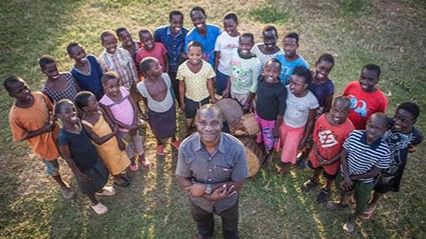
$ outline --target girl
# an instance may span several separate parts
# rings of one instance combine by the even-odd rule
[[[71,59],[72,59],[76,62],[71,70],[72,76],[76,79],[77,83],[81,90],[89,91],[95,94],[97,101],[102,97],[104,93],[101,81],[103,74],[102,70],[95,56],[91,55],[87,55],[83,47],[78,44],[74,42],[75,43],[70,43],[67,47],[67,51]]]
[[[299,66],[294,69],[289,85],[286,87],[288,96],[286,102],[287,108],[284,114],[283,122],[280,128],[280,137],[279,148],[282,148],[281,160],[283,164],[279,171],[284,174],[287,173],[288,168],[288,164],[296,164],[296,158],[297,150],[303,148],[306,142],[308,135],[310,135],[312,130],[316,111],[318,107],[318,102],[316,98],[308,89],[309,85],[312,81],[312,76],[309,70],[302,66]]]
[[[42,90],[52,101],[58,101],[62,99],[66,99],[73,100],[75,96],[79,90],[79,88],[70,72],[58,72],[56,61],[53,57],[45,55],[39,59],[39,63],[42,73],[46,75],[47,79],[45,84]]]
[[[238,18],[236,14],[232,13],[228,13],[223,20],[224,30],[218,37],[215,44],[215,67],[217,76],[216,79],[216,92],[221,95],[227,86],[229,79],[229,71],[231,58],[233,50],[238,48],[239,44],[239,38],[240,34],[237,29],[238,23]]]
[[[206,61],[202,59],[203,51],[199,42],[190,42],[188,45],[188,60],[187,60],[179,66],[176,78],[179,80],[179,88],[180,106],[182,111],[185,112],[186,122],[186,133],[189,135],[197,109],[202,105],[209,103],[209,97],[212,103],[216,103],[217,101],[214,90],[214,79],[216,75],[211,65]]]
[[[321,55],[315,64],[314,69],[312,73],[313,77],[312,83],[310,84],[308,89],[315,95],[317,99],[319,104],[319,108],[317,112],[317,116],[330,111],[334,93],[334,85],[332,81],[328,76],[332,69],[334,65],[334,59],[332,55],[326,53],[326,54]]]
[[[272,58],[267,61],[264,66],[262,76],[261,74],[256,93],[256,119],[260,128],[260,131],[257,136],[256,140],[257,144],[263,142],[265,147],[266,159],[269,160],[272,155],[271,151],[275,143],[275,138],[277,138],[279,134],[279,128],[282,121],[282,117],[286,107],[285,102],[287,97],[287,93],[284,86],[280,83],[279,76],[281,69],[281,65],[276,59]]]
[[[130,165],[130,161],[124,151],[125,147],[124,143],[116,138],[118,131],[117,126],[112,124],[109,119],[100,109],[98,103],[94,94],[87,91],[83,91],[78,93],[75,99],[75,104],[82,113],[81,117],[84,129],[88,132],[90,138],[96,143],[95,145],[98,153],[114,179],[114,184],[118,186],[125,187],[129,185],[129,180],[125,175],[126,168]]]
[[[254,54],[258,57],[262,64],[262,66],[270,59],[275,57],[280,54],[284,54],[283,50],[275,44],[277,43],[278,37],[277,29],[274,26],[270,25],[264,28],[262,32],[263,43],[259,43],[254,45],[252,49],[252,53]]]
[[[118,75],[113,71],[105,73],[102,79],[103,86],[105,91],[105,95],[101,99],[99,103],[101,104],[114,124],[118,125],[119,137],[121,139],[126,143],[126,152],[131,161],[130,168],[131,171],[138,171],[138,164],[135,158],[138,157],[141,162],[142,166],[147,167],[149,166],[149,161],[145,159],[143,145],[143,140],[138,131],[138,112],[136,104],[130,95],[129,91],[124,87],[120,85],[120,81]]]
[[[55,115],[61,120],[63,127],[60,132],[58,139],[58,145],[60,153],[67,163],[74,174],[81,191],[87,195],[92,203],[91,208],[98,214],[103,214],[108,211],[107,207],[96,199],[96,195],[111,196],[115,194],[114,188],[110,187],[104,187],[108,179],[109,174],[104,164],[99,158],[95,148],[85,130],[81,125],[80,119],[78,118],[74,104],[69,99],[63,99],[56,103],[55,108]]]

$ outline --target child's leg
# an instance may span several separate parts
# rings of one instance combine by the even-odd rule
[[[89,193],[85,193],[87,197],[88,197],[91,202],[92,205],[95,205],[99,203],[99,202],[96,197],[95,194],[95,192],[91,192]]]
[[[89,193],[85,193],[88,197],[91,202],[91,208],[99,215],[106,213],[108,211],[107,207],[100,202],[96,199],[95,193],[91,192]]]
[[[63,181],[59,172],[59,164],[57,159],[53,160],[47,160],[43,159],[43,163],[45,164],[46,168],[47,174],[51,176],[59,186],[62,194],[65,199],[71,199],[74,194],[74,193],[71,189],[68,184]]]
[[[131,136],[131,142],[134,151],[138,157],[138,158],[141,162],[142,166],[147,167],[148,167],[150,163],[149,162],[145,157],[143,144],[143,140],[142,135],[141,137],[138,131],[134,136]]]

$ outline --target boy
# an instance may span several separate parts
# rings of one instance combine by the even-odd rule
[[[185,37],[188,31],[183,25],[184,15],[179,10],[174,10],[169,13],[169,25],[163,26],[156,29],[154,33],[154,38],[156,42],[161,42],[165,47],[167,51],[168,73],[172,82],[173,88],[174,93],[177,99],[179,99],[178,81],[176,79],[176,75],[178,67],[183,61],[184,49],[184,45]]]
[[[381,90],[377,89],[376,86],[379,80],[381,71],[378,65],[371,64],[367,64],[362,68],[360,78],[358,81],[353,81],[348,84],[343,91],[343,95],[349,97],[351,101],[351,110],[349,116],[348,116],[354,125],[356,129],[365,129],[367,120],[373,113],[378,112],[385,112],[388,104],[387,98]]]
[[[243,33],[239,39],[239,47],[232,52],[229,70],[230,80],[224,92],[224,96],[226,97],[230,96],[240,102],[245,112],[248,112],[252,108],[252,104],[257,88],[257,83],[261,70],[261,61],[250,51],[254,44],[254,36],[250,33]]]
[[[55,137],[59,134],[59,129],[54,122],[51,115],[52,105],[49,99],[40,92],[31,92],[28,86],[22,78],[15,76],[10,76],[3,81],[4,88],[15,101],[9,112],[9,122],[14,142],[23,141],[27,141],[30,145],[33,152],[41,158],[46,167],[47,173],[56,181],[60,188],[62,194],[65,199],[71,199],[74,193],[62,179],[59,172],[59,165],[57,160],[60,156],[55,142]]]
[[[191,9],[190,15],[192,22],[194,26],[187,34],[185,38],[185,44],[184,48],[187,54],[187,47],[190,42],[195,41],[200,43],[202,47],[203,51],[203,59],[209,62],[213,66],[215,63],[215,59],[214,50],[215,44],[217,37],[221,34],[221,30],[218,26],[210,24],[206,24],[206,19],[207,17],[204,9],[198,6]]]
[[[229,79],[229,68],[231,57],[233,50],[238,48],[239,38],[240,34],[237,29],[238,23],[238,16],[234,13],[229,13],[223,18],[224,31],[217,38],[215,45],[215,59],[216,81],[216,90],[217,94],[222,95],[225,88],[227,87]]]
[[[128,90],[138,81],[138,77],[136,67],[132,57],[128,51],[122,48],[117,48],[117,39],[115,35],[112,31],[104,31],[100,37],[102,44],[105,49],[99,57],[99,62],[102,68],[104,73],[108,71],[115,71],[119,76],[121,85],[125,86]]]
[[[116,35],[118,36],[118,40],[122,43],[121,44],[120,48],[126,49],[131,55],[135,62],[136,62],[136,56],[137,52],[140,47],[140,43],[136,41],[134,41],[131,35],[127,29],[128,28],[122,27],[116,29]]]
[[[281,82],[285,85],[288,84],[293,71],[296,66],[302,66],[309,69],[309,65],[305,59],[296,52],[299,46],[299,34],[293,32],[286,35],[283,40],[283,44],[284,54],[277,55],[275,59],[279,60],[282,65],[282,69],[280,77]]]
[[[178,149],[179,143],[176,139],[175,135],[176,133],[176,110],[173,96],[171,90],[171,81],[167,73],[163,73],[158,60],[152,57],[145,57],[140,64],[140,71],[144,76],[144,81],[137,84],[137,88],[146,106],[147,106],[150,126],[157,140],[157,147],[156,151],[157,155],[164,155],[164,141],[172,137],[172,146]]]
[[[163,44],[159,42],[154,42],[154,40],[150,30],[146,29],[143,29],[139,31],[140,43],[141,41],[142,46],[138,51],[136,57],[136,61],[138,65],[145,57],[153,57],[157,59],[161,67],[163,72],[168,72],[167,51]]]
[[[330,112],[321,115],[315,123],[315,127],[312,135],[314,143],[310,155],[308,164],[310,168],[314,169],[313,176],[306,182],[304,184],[302,189],[306,192],[319,185],[319,176],[322,170],[324,176],[326,179],[326,186],[322,188],[317,198],[318,203],[326,203],[330,193],[332,183],[335,179],[340,165],[340,159],[344,141],[353,130],[354,126],[347,117],[350,107],[350,103],[349,99],[343,96],[341,96],[336,98],[331,108]]]
[[[349,134],[343,145],[343,150],[341,156],[341,163],[340,172],[336,179],[336,186],[340,193],[340,202],[332,202],[330,201],[326,204],[328,209],[333,210],[342,209],[348,207],[349,192],[354,191],[355,196],[356,208],[355,214],[351,215],[342,228],[346,231],[354,232],[356,218],[361,218],[365,219],[368,216],[366,212],[370,198],[374,185],[374,178],[378,175],[381,170],[388,169],[391,157],[391,153],[388,144],[383,140],[383,136],[387,128],[387,116],[383,113],[375,113],[370,116],[367,122],[366,130],[356,130]]]
[[[399,191],[401,179],[408,159],[408,154],[415,151],[414,147],[423,141],[423,136],[420,130],[414,127],[415,122],[419,115],[420,111],[419,107],[414,103],[410,102],[406,102],[399,105],[396,110],[395,114],[391,123],[391,128],[386,131],[384,137],[384,141],[387,142],[390,148],[392,155],[390,166],[387,170],[382,171],[378,181],[374,188],[374,192],[370,207],[367,212],[371,217],[373,214],[378,202],[382,195],[390,191],[397,192]]]

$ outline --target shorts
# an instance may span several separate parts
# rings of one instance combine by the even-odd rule
[[[353,191],[354,193],[356,204],[356,212],[357,214],[361,214],[365,212],[368,208],[369,207],[368,203],[369,203],[374,186],[374,182],[366,183],[363,182],[358,180],[354,181],[353,182],[352,189],[349,191],[345,191],[341,190],[340,185],[341,182],[343,182],[344,178],[339,172],[338,174],[335,183],[336,183],[336,187],[341,195],[347,195],[351,192]]]
[[[310,160],[308,160],[307,165],[308,163],[308,167],[310,167],[312,169],[322,169],[323,174],[324,178],[326,178],[328,180],[335,180],[337,176],[337,172],[336,174],[330,174],[325,171],[323,166],[314,167],[314,166]]]
[[[46,171],[48,175],[53,176],[59,176],[59,164],[57,159],[52,160],[48,160],[44,159],[42,160],[45,165]]]
[[[226,88],[228,84],[228,82],[230,77],[227,75],[226,75],[218,70],[216,71],[216,75],[215,86],[216,92],[218,95],[222,95],[223,92]]]
[[[202,105],[210,103],[209,102],[209,97],[207,97],[200,101],[194,101],[186,97],[185,98],[184,100],[185,104],[185,116],[187,119],[191,119],[195,118],[197,111]]]

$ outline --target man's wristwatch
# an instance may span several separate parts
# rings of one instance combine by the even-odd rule
[[[207,184],[207,185],[204,192],[205,194],[210,195],[212,193],[212,189],[211,184]]]

